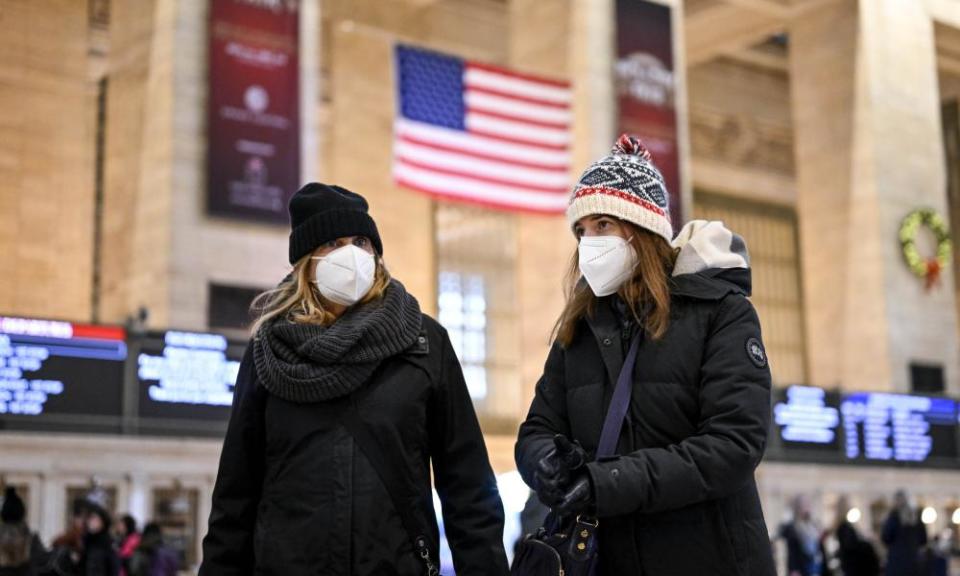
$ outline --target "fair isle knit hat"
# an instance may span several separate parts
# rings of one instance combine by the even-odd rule
[[[637,137],[623,134],[617,141],[609,155],[591,165],[583,174],[574,188],[566,214],[571,228],[582,217],[599,214],[609,215],[632,223],[660,235],[669,242],[674,238],[669,210],[669,196],[663,177],[652,161],[649,151]]]

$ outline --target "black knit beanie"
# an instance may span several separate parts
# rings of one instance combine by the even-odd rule
[[[26,513],[25,507],[22,499],[18,496],[14,487],[9,486],[5,489],[2,508],[0,511],[0,518],[4,523],[15,524],[23,521],[25,517]]]
[[[372,242],[377,254],[383,255],[383,246],[375,223],[368,213],[368,204],[362,196],[338,186],[318,183],[309,183],[296,192],[289,202],[289,210],[292,229],[289,242],[289,260],[292,265],[325,242],[346,236],[365,236]]]

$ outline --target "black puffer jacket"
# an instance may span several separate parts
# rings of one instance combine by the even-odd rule
[[[734,252],[744,252],[740,267],[718,268],[705,248],[700,265],[671,279],[672,307],[669,329],[660,341],[642,338],[636,363],[632,399],[617,450],[620,456],[588,464],[600,516],[600,558],[602,574],[662,576],[774,576],[771,547],[753,474],[764,452],[770,413],[770,374],[762,344],[758,318],[749,300],[750,275],[743,243],[734,236],[731,252],[717,262],[735,262]],[[553,436],[559,432],[579,441],[592,454],[596,449],[606,411],[631,332],[621,322],[613,297],[600,300],[593,316],[579,326],[574,341],[566,348],[553,345],[526,421],[522,424],[516,449],[517,467],[531,486],[536,463],[551,448]],[[689,267],[691,254],[681,252],[685,267]]]
[[[425,573],[388,493],[372,466],[338,419],[344,406],[338,402],[292,403],[269,393],[258,382],[250,346],[241,364],[230,423],[223,448],[200,574],[204,576],[263,575],[419,575]],[[503,575],[508,571],[502,543],[503,510],[477,419],[457,360],[444,328],[425,315],[421,337],[412,349],[383,361],[359,393],[359,412],[386,449],[400,452],[421,491],[418,505],[430,524],[431,548],[436,555],[438,538],[430,486],[430,462],[443,507],[444,523],[458,575]]]

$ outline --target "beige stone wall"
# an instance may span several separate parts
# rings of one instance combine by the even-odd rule
[[[800,220],[811,384],[859,389],[909,390],[909,364],[914,361],[943,365],[949,390],[957,390],[957,335],[952,270],[944,270],[941,287],[928,292],[903,264],[897,233],[902,218],[912,209],[928,206],[946,214],[945,184],[933,20],[922,3],[864,2],[842,0],[791,23],[791,68]]]
[[[333,121],[327,141],[331,158],[326,178],[364,195],[368,200],[384,244],[384,258],[392,272],[420,302],[423,310],[434,313],[436,308],[435,268],[432,205],[430,198],[394,187],[392,180],[392,128],[394,97],[392,87],[392,35],[359,22],[351,23],[341,22],[334,26],[331,82],[333,91],[332,110]],[[355,72],[361,67],[366,71],[363,75]]]
[[[791,91],[797,174],[797,203],[800,231],[810,384],[831,387],[841,383],[845,348],[838,345],[844,334],[845,292],[848,280],[847,261],[852,144],[857,17],[856,0],[842,0],[793,21],[790,28],[791,49],[790,56]]]
[[[948,390],[959,391],[957,327],[955,309],[952,268],[945,268],[939,288],[928,292],[904,265],[897,236],[901,219],[914,209],[928,206],[946,215],[946,188],[933,22],[920,3],[900,3],[893,0],[879,0],[860,3],[860,35],[851,214],[854,218],[849,229],[850,265],[847,304],[845,385],[858,389],[887,386],[895,390],[909,390],[908,364],[912,361],[944,365]],[[889,380],[880,384],[874,374],[877,358],[887,358]]]
[[[110,84],[108,97],[104,193],[103,250],[101,306],[101,322],[121,322],[141,306],[150,310],[150,325],[164,326],[169,319],[169,272],[170,268],[172,147],[174,21],[176,13],[175,0],[157,0],[153,2],[117,1],[113,3],[110,49],[106,73]]]
[[[431,199],[393,186],[390,171],[394,96],[392,88],[392,42],[402,40],[535,73],[561,78],[569,76],[571,4],[569,0],[511,2],[508,6],[465,0],[419,5],[403,4],[388,12],[377,2],[351,2],[349,11],[342,3],[332,2],[325,5],[324,17],[330,20],[330,75],[331,121],[327,135],[329,178],[367,194],[384,239],[387,260],[393,271],[420,300],[425,310],[435,311],[436,274],[432,203]],[[562,306],[561,278],[575,246],[563,217],[517,216],[517,302],[520,324],[522,394],[501,396],[516,404],[511,410],[519,419],[526,411],[533,388],[542,371],[551,328]],[[584,157],[588,142],[578,140],[574,154]],[[507,453],[500,455],[495,440],[490,449],[505,463],[511,458]],[[524,33],[535,26],[542,34]],[[365,74],[355,73],[362,66]]]
[[[394,106],[392,51],[394,41],[406,41],[464,56],[502,64],[506,58],[507,11],[504,5],[476,0],[462,0],[428,3],[329,0],[322,5],[327,53],[323,56],[325,68],[329,69],[329,81],[324,91],[329,97],[326,129],[322,137],[323,178],[363,193],[369,200],[385,246],[385,259],[393,272],[419,300],[423,309],[431,314],[436,312],[436,266],[432,199],[394,186],[391,173]]]
[[[727,57],[690,67],[687,74],[689,90],[689,109],[694,187],[698,189],[792,206],[796,203],[794,152],[794,137],[791,113],[790,80],[787,70],[761,66]]]
[[[88,79],[87,39],[87,3],[67,0],[40,2],[29,0],[9,0],[0,5],[0,313],[89,320],[91,309],[94,184],[95,84]]]
[[[166,325],[184,329],[202,330],[207,328],[208,285],[214,283],[260,288],[267,288],[277,284],[290,269],[287,258],[287,241],[289,230],[287,226],[244,222],[208,216],[206,212],[206,190],[208,33],[209,3],[181,0],[177,4],[174,32],[175,43],[172,91],[176,113],[169,120],[173,128],[171,166],[172,172],[170,216],[171,222],[169,283],[169,315]],[[316,58],[306,54],[303,60],[301,75],[308,85],[320,75]],[[302,22],[301,34],[318,34],[319,20],[315,18]],[[304,173],[313,171],[313,163],[304,166]],[[312,115],[306,114],[303,122],[308,126]]]

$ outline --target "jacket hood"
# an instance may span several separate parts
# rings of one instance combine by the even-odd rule
[[[730,230],[720,221],[693,220],[687,223],[672,242],[673,248],[680,248],[671,279],[671,291],[675,294],[710,300],[720,299],[732,292],[750,296],[752,287],[749,255],[743,238]]]

